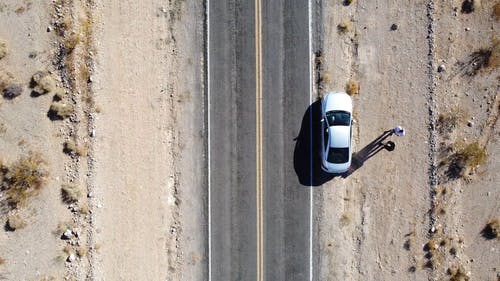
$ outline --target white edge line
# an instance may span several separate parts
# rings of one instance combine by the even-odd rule
[[[310,86],[309,95],[309,107],[312,103],[313,81],[312,70],[313,69],[312,56],[312,18],[311,14],[312,10],[311,3],[312,0],[308,0],[308,24],[309,46],[309,82]],[[309,254],[310,259],[309,262],[309,280],[312,281],[313,279],[313,236],[313,187],[311,181],[310,186],[310,220]],[[310,178],[312,174],[312,161],[310,161],[311,165],[310,170]],[[312,138],[312,135],[309,137]],[[312,154],[310,157],[312,158]]]
[[[206,10],[206,41],[207,39],[205,52],[206,58],[206,66],[207,76],[206,74],[207,84],[206,82],[207,87],[206,91],[207,95],[207,146],[207,160],[208,202],[208,280],[211,281],[212,273],[212,255],[211,257],[212,251],[211,224],[211,145],[210,141],[211,137],[210,120],[211,120],[210,109],[210,58],[209,54],[210,46],[210,26],[209,22],[210,14],[210,0],[205,0]]]

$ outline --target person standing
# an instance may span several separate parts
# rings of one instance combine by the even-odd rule
[[[392,130],[395,135],[399,137],[401,137],[405,135],[405,130],[404,128],[400,126],[397,126]]]

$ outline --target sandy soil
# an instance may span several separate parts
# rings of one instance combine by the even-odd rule
[[[24,1],[14,4],[0,2],[1,24],[0,39],[7,43],[8,53],[1,61],[2,78],[9,73],[24,86],[23,94],[11,100],[3,99],[0,106],[2,163],[10,164],[29,151],[41,152],[49,174],[41,191],[16,210],[6,211],[1,215],[3,224],[12,213],[21,213],[27,224],[24,228],[2,231],[0,242],[0,277],[10,280],[161,280],[200,280],[207,275],[205,194],[201,191],[206,177],[202,161],[205,148],[203,140],[204,103],[200,96],[203,92],[203,7],[201,3],[151,1],[142,3],[135,1],[109,1],[105,3],[60,0],[48,5]],[[62,101],[75,107],[70,119],[52,121],[47,114],[55,93],[30,98],[28,86],[33,72],[49,69],[59,88],[67,90]],[[69,205],[62,202],[60,185],[66,181],[79,184],[80,197]],[[77,145],[74,152],[63,153],[63,142],[71,140]],[[63,233],[69,230],[70,239],[62,239]]]
[[[498,145],[495,140],[498,135],[498,68],[491,66],[480,70],[476,75],[470,76],[464,73],[473,66],[469,56],[480,49],[493,49],[492,37],[498,33],[498,23],[492,15],[493,1],[483,1],[483,5],[476,4],[474,12],[467,14],[461,12],[461,3],[441,2],[437,4],[418,1],[402,4],[398,1],[371,2],[367,1],[356,1],[349,6],[329,1],[323,8],[323,12],[322,89],[344,88],[349,78],[358,81],[361,89],[359,95],[354,97],[357,123],[355,150],[360,150],[384,131],[400,124],[406,128],[406,136],[402,138],[391,137],[397,148],[392,152],[383,150],[371,158],[346,179],[335,179],[316,194],[322,203],[317,215],[321,223],[318,227],[320,258],[319,278],[323,280],[444,280],[451,278],[450,272],[461,272],[472,280],[497,280],[499,272],[498,239],[489,240],[480,235],[487,222],[499,216],[498,191]],[[457,149],[443,152],[444,148],[458,140],[466,144],[476,141],[487,151],[488,160],[468,176],[469,170],[457,179],[445,174],[449,164],[442,165]],[[453,127],[451,135],[439,132],[440,115],[448,113],[458,106],[469,115]],[[338,24],[347,21],[348,31],[339,31]],[[436,249],[427,250],[430,241],[438,245]],[[444,66],[444,71],[438,72],[438,66]]]
[[[31,151],[39,153],[46,164],[40,167],[48,172],[42,189],[13,211],[6,207],[6,191],[1,189],[0,205],[3,228],[0,235],[0,280],[203,280],[207,277],[206,201],[203,159],[205,150],[203,88],[203,4],[192,1],[128,1],[56,0],[50,4],[24,0],[20,1],[0,1],[0,41],[5,42],[9,52],[0,61],[0,76],[22,86],[22,94],[12,99],[0,98],[0,159],[3,167],[10,167]],[[360,83],[360,93],[355,96],[355,151],[359,151],[385,131],[399,124],[408,129],[404,138],[389,137],[397,144],[393,152],[382,150],[345,178],[338,177],[315,191],[319,262],[316,269],[318,280],[448,280],[453,272],[462,272],[472,280],[498,280],[500,266],[498,239],[487,239],[481,232],[489,221],[499,217],[499,155],[497,118],[499,113],[498,20],[492,17],[494,1],[477,1],[474,11],[464,14],[461,1],[359,1],[345,7],[340,1],[323,1],[320,21],[321,81],[318,96],[328,89],[342,89],[350,78]],[[463,147],[474,142],[488,154],[485,162],[458,172],[450,167]],[[57,86],[51,92],[38,96],[31,96],[30,79],[38,70],[49,70]],[[50,120],[48,111],[55,98],[73,106],[75,112],[62,120]],[[72,203],[62,202],[61,186],[73,182],[81,194]],[[20,216],[26,225],[13,230],[6,226],[7,218],[14,214]],[[458,117],[448,130],[442,130],[445,116]],[[64,142],[76,143],[75,149],[63,152]],[[483,63],[488,52],[497,58]],[[345,22],[346,31],[339,31],[338,24]]]

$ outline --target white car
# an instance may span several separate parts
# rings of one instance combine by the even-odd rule
[[[351,141],[352,139],[352,125],[353,121],[352,116],[352,100],[350,96],[344,92],[330,92],[322,98],[321,140],[322,145],[321,149],[322,169],[329,173],[346,173],[351,165],[352,151]]]

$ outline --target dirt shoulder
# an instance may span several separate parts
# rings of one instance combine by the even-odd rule
[[[203,141],[203,114],[195,115],[203,111],[203,104],[201,83],[202,73],[202,11],[202,6],[173,1],[169,6],[160,1],[141,2],[137,1],[110,1],[96,5],[94,12],[97,27],[95,36],[96,62],[92,88],[101,111],[95,120],[94,167],[92,178],[95,242],[99,247],[93,259],[94,277],[98,280],[184,280],[200,279],[206,274],[205,217],[203,196],[190,196],[203,194]]]
[[[320,88],[324,90],[345,88],[349,80],[358,82],[360,89],[359,94],[354,96],[355,108],[355,151],[361,150],[384,131],[400,124],[406,128],[406,136],[402,138],[391,137],[397,146],[393,152],[383,150],[367,160],[355,172],[345,179],[337,178],[317,192],[321,205],[318,211],[320,246],[319,279],[362,280],[366,278],[380,280],[441,280],[455,276],[481,280],[493,280],[498,273],[498,261],[494,260],[497,240],[484,238],[480,233],[488,222],[498,218],[498,193],[496,189],[498,162],[495,157],[500,152],[495,140],[498,135],[498,68],[490,63],[487,67],[477,55],[487,53],[494,57],[498,23],[493,15],[493,3],[476,3],[472,13],[462,12],[460,5],[418,1],[403,5],[397,1],[373,2],[355,1],[351,4],[329,3],[323,6],[323,27],[324,31]],[[449,132],[443,132],[441,122],[458,111],[460,116],[455,118]],[[471,147],[473,156],[462,158],[466,147]],[[486,156],[482,158],[481,151],[486,151]]]
[[[203,158],[205,154],[204,138],[203,57],[203,7],[201,3],[170,2],[110,1],[106,2],[57,0],[48,5],[24,1],[14,4],[0,3],[0,56],[1,97],[0,102],[0,160],[2,223],[5,227],[0,236],[0,278],[12,280],[199,280],[207,274],[205,170]],[[10,207],[13,187],[22,187],[22,195],[29,194],[28,199],[14,209]],[[31,183],[17,181],[16,167],[21,167],[25,175],[32,173],[41,179]],[[37,94],[37,86],[52,88]],[[32,151],[41,158],[29,158]],[[20,88],[21,95],[11,92]],[[44,70],[32,79],[33,73]]]

